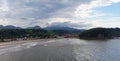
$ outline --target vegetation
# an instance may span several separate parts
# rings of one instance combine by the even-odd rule
[[[4,39],[10,39],[23,38],[52,38],[58,36],[62,36],[66,34],[79,34],[77,33],[81,31],[76,30],[78,31],[74,31],[62,30],[46,30],[39,28],[41,29],[0,29],[0,41],[3,42],[4,42]]]
[[[0,30],[0,37],[3,38],[18,38],[27,37],[34,36],[32,37],[43,35],[43,33],[47,32],[45,30],[41,30],[33,29],[35,30],[22,29],[7,29],[5,30]]]
[[[40,28],[36,28],[34,29],[0,29],[0,41],[3,42],[4,42],[4,39],[9,39],[22,38],[26,38],[24,37],[29,38],[52,38],[56,36],[62,36],[68,34],[75,35],[79,34],[79,37],[83,39],[104,39],[109,38],[120,37],[120,29],[118,28],[95,28],[88,30],[71,30],[73,31],[65,30],[45,30]]]
[[[83,39],[104,39],[109,38],[120,37],[120,29],[118,28],[92,28],[94,29],[87,30],[80,33],[79,37]]]
[[[22,38],[26,37],[29,38],[33,38],[37,37],[42,38],[49,37],[49,36],[54,34],[54,33],[46,31],[47,30],[39,29],[1,29],[0,32],[0,38],[2,42],[4,40],[2,39],[7,39],[18,38]]]

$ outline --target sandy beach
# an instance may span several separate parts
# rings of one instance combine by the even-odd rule
[[[28,40],[21,40],[17,41],[5,42],[0,42],[0,46],[4,46],[11,45],[21,44],[29,42],[41,42],[53,40],[53,38],[49,39],[40,39]]]

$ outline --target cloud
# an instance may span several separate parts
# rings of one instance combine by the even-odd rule
[[[89,28],[100,27],[104,27],[108,28],[115,27],[119,27],[120,26],[120,22],[119,19],[120,21],[120,16],[116,17],[104,18],[104,21],[103,19],[99,19],[96,21],[97,20],[92,20],[91,24],[93,25],[93,26]],[[109,21],[109,22],[108,23],[108,21]]]
[[[1,0],[0,3],[0,24],[5,25],[14,25],[23,27],[27,27],[31,26],[38,25],[42,27],[45,27],[49,25],[57,25],[62,26],[62,25],[71,27],[80,28],[87,28],[92,27],[94,21],[88,21],[84,19],[86,18],[97,17],[102,16],[107,14],[103,13],[98,13],[97,11],[93,10],[98,7],[102,7],[109,6],[115,3],[120,2],[120,0],[53,0],[55,1],[51,0]]]
[[[69,14],[74,13],[71,11],[74,11],[74,7],[75,7],[80,4],[83,3],[90,1],[88,0],[80,0],[82,1],[78,0],[74,1],[75,0],[53,0],[55,1],[49,0],[10,0],[6,1],[9,3],[10,10],[8,14],[6,15],[9,17],[17,17],[15,18],[24,17],[28,18],[31,17],[38,19],[41,19],[53,17],[65,17],[69,16],[67,17],[72,16]]]
[[[74,16],[73,13],[74,15],[74,11],[77,5],[78,6],[80,4],[82,4],[90,1],[88,0],[53,0],[55,1],[49,0],[1,0],[3,6],[0,8],[7,14],[1,14],[5,16],[1,18],[1,22],[5,23],[3,25],[11,24],[19,26],[24,26],[22,25],[23,23],[25,28],[26,27],[32,25],[40,25],[45,27],[46,26],[48,25],[45,25],[47,22],[51,22],[49,20],[52,18],[70,18]],[[56,21],[58,22],[62,21],[60,20]],[[56,20],[58,19],[53,19]],[[1,10],[0,12],[2,12]],[[44,22],[44,25],[43,24]]]
[[[1,0],[3,1],[0,1],[0,18],[4,17],[7,13],[8,13],[9,9],[7,2],[5,0]]]
[[[115,3],[116,3],[120,2],[120,0],[94,0],[89,3],[85,4],[83,4],[79,5],[76,9],[75,13],[76,17],[87,18],[95,17],[104,16],[106,14],[102,13],[99,13],[95,12],[94,8],[101,7],[109,6]]]
[[[85,20],[81,20],[81,21],[70,18],[49,18],[48,25],[51,26],[56,26],[69,27],[81,29],[82,28],[87,28],[92,26],[92,24],[84,21]],[[58,21],[59,21],[59,22],[58,23]]]

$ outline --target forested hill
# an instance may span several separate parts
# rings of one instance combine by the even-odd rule
[[[87,30],[80,33],[79,37],[85,39],[100,39],[109,38],[120,37],[120,28],[92,28],[94,29]]]
[[[81,31],[81,30],[69,28],[68,30],[66,26],[66,29],[61,29],[49,30],[45,30],[45,29],[38,26],[30,27],[26,28],[22,28],[13,26],[0,26],[0,42],[2,40],[3,42],[3,39],[7,39],[20,38],[26,38],[24,37],[29,38],[51,38],[55,36],[64,36],[68,34],[73,35],[78,35]]]

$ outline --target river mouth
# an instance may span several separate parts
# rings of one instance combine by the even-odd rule
[[[45,43],[38,43],[38,45],[30,47],[31,48],[26,48],[26,50],[24,46],[20,47],[25,49],[23,49],[18,51],[8,52],[4,54],[0,55],[0,61],[119,61],[120,59],[120,39],[113,39],[106,41],[90,41],[78,39],[72,38],[70,39],[60,39],[52,40],[51,42]]]

